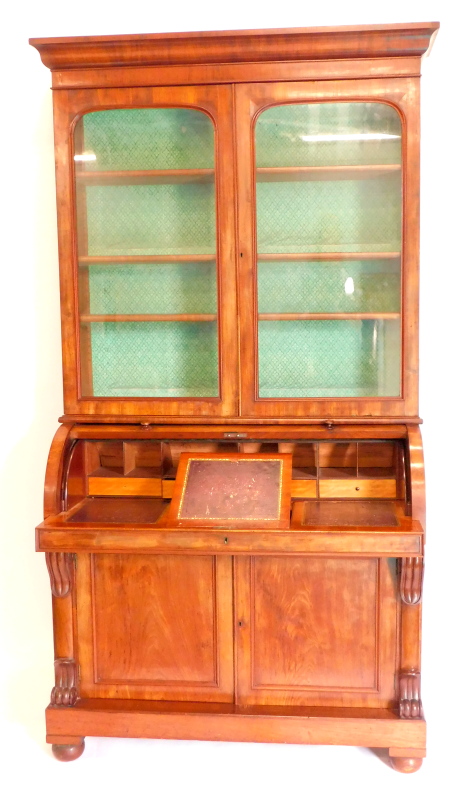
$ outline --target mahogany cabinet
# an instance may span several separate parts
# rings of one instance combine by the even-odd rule
[[[55,683],[46,713],[47,739],[60,761],[80,756],[86,735],[355,745],[388,748],[394,768],[408,773],[420,768],[425,752],[425,726],[420,697],[420,633],[424,535],[424,470],[418,411],[418,341],[419,95],[420,62],[439,26],[428,24],[31,40],[53,77],[65,412],[51,449],[46,476],[44,521],[37,527],[37,549],[46,554],[53,596]],[[291,516],[282,524],[176,524],[168,512],[181,487],[176,478],[181,456],[280,454],[291,461]]]

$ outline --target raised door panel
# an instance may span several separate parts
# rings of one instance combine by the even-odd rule
[[[177,700],[230,701],[233,697],[232,589],[232,566],[230,558],[206,556],[178,556],[110,555],[79,555],[78,564],[78,606],[79,660],[81,672],[81,697]]]
[[[235,335],[236,312],[232,97],[229,86],[68,91],[55,96],[60,258],[62,288],[65,409],[68,414],[106,414],[116,416],[223,416],[237,413],[237,341]]]
[[[242,360],[241,387],[243,415],[288,418],[299,416],[334,418],[358,415],[383,416],[417,415],[418,183],[419,124],[417,106],[418,80],[412,79],[258,84],[236,88],[239,224],[239,289]]]
[[[398,608],[393,560],[370,558],[276,557],[237,558],[237,651],[238,679],[237,702],[244,704],[343,706],[386,708],[395,704],[395,683],[397,668],[397,632]]]

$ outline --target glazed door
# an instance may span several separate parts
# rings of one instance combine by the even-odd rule
[[[175,87],[171,88],[72,92],[64,95],[58,128],[67,133],[59,145],[58,179],[63,296],[66,304],[63,317],[66,412],[122,415],[217,416],[233,414],[237,408],[237,341],[233,332],[236,314],[232,104],[230,87]],[[75,197],[75,224],[72,231],[67,223],[69,197]]]
[[[405,415],[417,413],[417,238],[415,234],[417,215],[418,120],[416,114],[416,79],[251,85],[237,88],[240,303],[242,362],[241,390],[243,415],[280,418]]]
[[[232,557],[169,555],[139,555],[79,554],[77,561],[77,605],[78,653],[81,672],[81,697],[86,698],[114,698],[133,699],[232,702],[234,694],[233,655]]]

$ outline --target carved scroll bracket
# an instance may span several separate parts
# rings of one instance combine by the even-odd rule
[[[423,719],[423,714],[420,690],[421,677],[419,672],[409,672],[400,674],[399,707],[399,714],[402,719]]]
[[[423,557],[408,557],[401,559],[400,588],[400,593],[402,601],[408,605],[417,605],[422,600],[422,589],[424,568]]]
[[[55,660],[54,664],[55,674],[55,685],[51,694],[51,704],[62,706],[74,706],[78,698],[78,693],[77,682],[78,672],[76,662],[72,659],[61,658]]]
[[[47,566],[50,578],[52,594],[56,597],[65,598],[70,593],[73,581],[73,570],[74,558],[72,553],[48,552],[45,554]]]

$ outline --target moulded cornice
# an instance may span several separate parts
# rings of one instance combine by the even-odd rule
[[[139,66],[189,65],[233,63],[293,61],[307,61],[351,58],[421,57],[429,48],[433,36],[439,28],[439,22],[388,25],[328,27],[237,31],[156,34],[30,39],[30,44],[39,51],[43,63],[53,71],[86,68]]]

